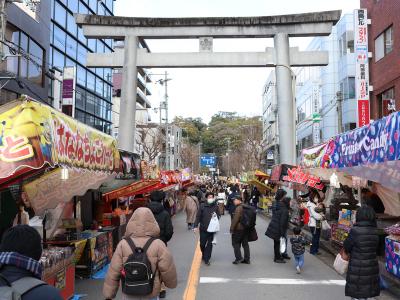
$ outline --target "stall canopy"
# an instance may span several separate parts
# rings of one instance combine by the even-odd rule
[[[343,183],[342,179],[346,179],[348,184],[351,185],[348,176],[363,178],[375,182],[391,191],[395,192],[394,197],[399,203],[400,183],[400,140],[400,112],[396,112],[388,116],[373,122],[363,127],[344,133],[333,138],[326,143],[319,146],[304,150],[302,154],[302,166],[309,168],[309,172],[316,174],[324,174],[329,177],[332,173],[337,173],[339,177],[339,181]],[[387,208],[391,205],[388,196],[381,199]],[[400,215],[400,203],[399,208],[395,211],[390,211],[391,214]]]
[[[378,120],[368,125],[332,138],[329,142],[323,145],[309,149],[303,150],[303,156],[302,163],[305,167],[333,169],[350,175],[364,178],[379,183],[384,186],[395,191],[400,192],[400,144],[399,140],[400,134],[400,111]]]
[[[84,189],[96,188],[103,182],[116,175],[120,172],[120,156],[114,138],[79,122],[72,118],[46,105],[27,99],[13,101],[0,107],[0,124],[1,128],[0,143],[0,184],[4,186],[14,180],[16,176],[30,175],[35,171],[41,171],[46,179],[40,178],[27,185],[26,190],[33,206],[42,211],[50,206],[55,207],[59,202],[46,196],[49,200],[46,205],[41,198],[39,203],[35,203],[35,199],[39,200],[39,196],[44,197],[43,191],[50,192],[55,195],[68,195],[76,193],[81,194]],[[57,167],[61,167],[53,172],[47,172]],[[63,184],[59,183],[63,176]],[[71,199],[63,198],[63,202]],[[55,197],[61,201],[59,197]]]

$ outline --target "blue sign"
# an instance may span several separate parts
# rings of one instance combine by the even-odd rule
[[[200,166],[203,167],[214,168],[216,165],[216,156],[213,154],[202,154],[200,158]]]

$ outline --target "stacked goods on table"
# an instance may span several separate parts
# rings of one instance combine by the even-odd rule
[[[386,270],[400,279],[400,223],[388,227],[385,228],[385,232],[390,235],[386,237],[385,242],[385,253],[386,263],[385,261]]]

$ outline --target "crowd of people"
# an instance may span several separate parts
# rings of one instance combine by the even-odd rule
[[[174,230],[171,219],[172,211],[165,206],[166,194],[162,191],[153,191],[147,206],[136,209],[127,225],[125,237],[119,242],[111,261],[103,287],[103,294],[106,299],[114,299],[121,286],[124,299],[153,299],[166,298],[166,288],[175,288],[177,284],[177,272],[172,255],[168,248],[168,243],[174,234]],[[178,208],[186,213],[187,229],[199,232],[201,253],[204,264],[210,267],[213,247],[219,227],[219,220],[226,210],[230,215],[231,222],[230,229],[234,259],[233,264],[252,264],[249,243],[258,239],[257,233],[255,229],[257,209],[261,194],[257,189],[219,182],[181,191],[181,200]],[[292,258],[288,253],[288,241],[290,241],[296,272],[300,274],[305,264],[306,245],[310,244],[310,254],[319,255],[319,241],[326,212],[322,198],[317,191],[311,191],[295,201],[299,204],[299,224],[289,234],[289,224],[293,201],[283,189],[277,189],[271,210],[272,216],[265,235],[273,240],[274,262],[281,264]],[[40,280],[40,266],[39,261],[42,251],[40,236],[36,230],[26,225],[17,224],[4,234],[0,247],[0,287],[11,287],[7,290],[22,296],[21,300],[40,299],[61,299],[58,291]],[[374,210],[366,204],[358,209],[356,222],[344,244],[344,252],[349,256],[349,264],[346,281],[345,295],[355,299],[365,299],[377,296],[380,292],[380,284],[379,269],[376,254],[378,239]],[[311,244],[302,234],[302,225],[307,225],[312,235]]]

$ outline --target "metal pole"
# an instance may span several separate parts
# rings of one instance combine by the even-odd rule
[[[342,115],[343,114],[342,107],[343,95],[341,91],[339,91],[336,93],[337,99],[337,103],[338,121],[338,134],[341,134],[343,131],[343,129],[342,124],[343,126]]]
[[[130,35],[125,37],[124,54],[124,62],[123,71],[121,103],[119,123],[118,143],[120,148],[127,151],[134,152],[135,150],[136,122],[136,108],[137,86],[137,60],[138,38],[139,37]]]
[[[1,40],[0,47],[0,56],[1,60],[3,58],[5,54],[4,50],[4,46],[3,42],[5,42],[6,21],[6,10],[5,12],[6,6],[6,0],[0,0],[0,42]]]

